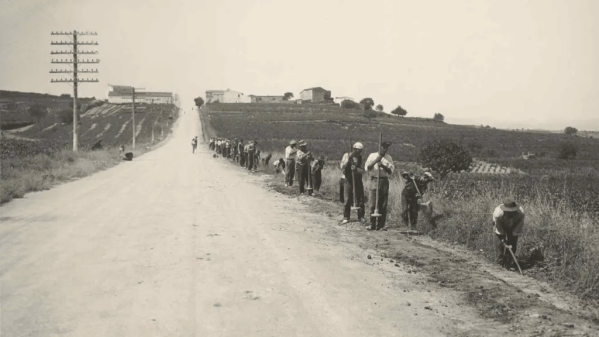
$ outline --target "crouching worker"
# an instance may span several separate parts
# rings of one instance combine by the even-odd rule
[[[493,213],[493,220],[494,224],[493,229],[495,235],[494,242],[497,251],[496,262],[506,268],[515,268],[515,263],[509,251],[505,246],[511,246],[512,253],[516,254],[518,238],[522,233],[524,224],[524,212],[522,207],[518,206],[514,200],[510,198],[504,199],[502,204],[496,207]]]

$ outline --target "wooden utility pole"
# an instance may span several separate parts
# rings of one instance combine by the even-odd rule
[[[68,54],[73,56],[72,60],[55,59],[57,60],[52,59],[51,63],[65,64],[69,64],[73,65],[73,70],[60,70],[62,69],[51,70],[50,73],[73,73],[72,79],[60,79],[56,80],[52,79],[50,83],[73,83],[73,151],[78,151],[78,109],[77,105],[78,95],[78,83],[85,82],[98,82],[98,79],[82,79],[78,78],[78,73],[98,73],[98,69],[78,69],[78,64],[95,64],[99,63],[99,59],[91,60],[80,60],[77,55],[84,54],[98,54],[98,51],[79,51],[77,47],[81,45],[98,45],[98,43],[94,41],[78,41],[77,36],[80,35],[98,35],[94,32],[82,32],[74,31],[70,32],[51,32],[51,35],[72,35],[73,40],[69,41],[51,42],[51,45],[73,45],[73,51],[52,51],[51,55],[60,54]]]

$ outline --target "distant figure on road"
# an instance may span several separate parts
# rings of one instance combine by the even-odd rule
[[[295,165],[297,150],[296,146],[297,144],[296,140],[291,140],[288,147],[285,150],[285,156],[284,158],[286,162],[285,169],[285,186],[292,186],[294,178],[295,172]]]
[[[387,209],[389,186],[389,178],[393,174],[394,168],[392,157],[387,154],[388,149],[392,143],[387,142],[383,142],[379,152],[371,153],[366,161],[366,168],[370,175],[370,194],[369,198],[370,208],[370,230],[382,230],[385,226],[387,214]],[[374,217],[372,216],[377,208],[381,217]],[[378,201],[378,206],[376,201],[377,193],[377,183],[379,188]],[[346,180],[348,177],[346,174]]]
[[[124,154],[125,150],[125,147],[122,143],[119,149],[119,155],[123,156],[122,155]]]
[[[192,138],[192,153],[195,153],[195,151],[197,147],[197,136],[194,138]]]
[[[506,268],[515,268],[515,263],[511,255],[507,250],[505,245],[510,246],[514,255],[516,254],[518,238],[522,233],[524,225],[524,212],[522,207],[518,206],[512,198],[505,198],[502,204],[496,207],[493,213],[493,231],[495,235],[494,241],[498,254],[496,257],[496,262]]]

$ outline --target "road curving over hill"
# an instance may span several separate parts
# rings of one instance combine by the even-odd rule
[[[476,305],[467,305],[461,289],[425,286],[427,276],[400,256],[394,261],[372,249],[368,242],[385,242],[384,232],[366,234],[339,226],[335,220],[309,209],[310,201],[285,196],[263,187],[266,176],[253,175],[213,157],[202,142],[196,154],[191,153],[191,138],[200,131],[197,113],[182,114],[172,137],[165,145],[140,157],[89,177],[42,192],[31,193],[0,208],[0,336],[444,336],[448,335],[495,336],[514,335],[512,324],[482,316]],[[590,324],[576,322],[576,327],[560,327],[588,335]],[[394,242],[417,255],[418,244],[405,240]],[[523,331],[531,334],[538,326],[529,325]],[[440,259],[445,252],[436,249]]]

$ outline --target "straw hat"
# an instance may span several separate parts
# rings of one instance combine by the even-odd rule
[[[500,205],[500,209],[504,211],[505,212],[513,212],[518,210],[518,206],[515,201],[511,198],[505,198],[504,200],[503,198],[503,203],[504,204]]]
[[[358,142],[356,142],[353,146],[354,149],[363,149],[364,147],[362,143]]]
[[[295,140],[291,140],[289,144],[292,145],[296,145],[297,143],[297,141]]]

